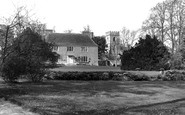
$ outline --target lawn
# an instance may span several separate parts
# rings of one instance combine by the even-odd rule
[[[42,83],[21,83],[9,86],[5,85],[0,85],[0,98],[5,97],[5,99],[24,108],[43,115],[69,115],[73,114],[92,115],[102,114],[105,115],[109,114],[114,115],[124,114],[129,115],[139,115],[137,114],[146,115],[151,115],[149,114],[158,115],[162,115],[185,114],[185,83],[180,81],[166,82],[162,81],[148,82],[144,82],[129,81],[125,82],[119,81],[46,81]]]
[[[121,67],[106,66],[97,66],[83,65],[75,65],[71,66],[65,66],[57,68],[51,69],[54,71],[65,71],[63,72],[70,71],[81,71],[79,72],[85,71],[89,71],[87,72],[92,71],[123,71],[119,68]]]

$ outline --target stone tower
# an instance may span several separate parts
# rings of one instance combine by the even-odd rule
[[[110,32],[106,32],[106,42],[108,46],[107,49],[108,52],[112,58],[108,59],[112,62],[112,64],[116,66],[121,64],[121,62],[119,54],[123,54],[121,52],[121,43],[119,31],[108,31]]]
[[[108,46],[107,49],[107,51],[111,54],[115,56],[119,54],[120,52],[120,47],[119,47],[121,43],[120,42],[120,36],[119,31],[108,31],[110,32],[106,32],[106,42]]]

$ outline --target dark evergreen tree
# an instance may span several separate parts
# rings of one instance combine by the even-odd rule
[[[168,62],[170,57],[170,53],[169,53],[167,48],[166,48],[162,42],[158,41],[156,37],[154,35],[153,39],[150,35],[146,35],[146,38],[144,39],[140,38],[137,44],[129,50],[123,52],[123,54],[121,57],[122,64],[121,69],[128,70],[134,70],[137,68],[139,68],[143,70],[159,70],[160,68],[164,68],[167,69],[169,66]]]
[[[94,37],[92,38],[94,42],[98,45],[98,58],[101,59],[102,59],[105,54],[107,45],[106,46],[106,42],[105,37],[101,36],[103,37]]]

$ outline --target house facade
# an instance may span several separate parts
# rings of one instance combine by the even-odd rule
[[[53,50],[60,55],[60,58],[58,60],[58,64],[73,65],[79,64],[92,65],[97,65],[98,67],[98,47],[96,43],[87,35],[82,34],[64,33],[52,33],[48,35],[47,41],[55,44],[55,46]]]

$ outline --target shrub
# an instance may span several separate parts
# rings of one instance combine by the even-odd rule
[[[51,79],[51,75],[52,75],[52,78],[56,80],[109,80],[109,73],[105,72],[53,72],[55,73],[51,72],[53,74],[48,74],[46,77],[47,78],[50,76]]]
[[[129,80],[128,73],[114,73],[113,76],[112,80],[123,81],[128,81]]]
[[[167,71],[164,76],[163,78],[162,76],[162,80],[167,81],[174,81],[185,80],[185,72],[175,71]]]
[[[135,81],[146,81],[151,80],[151,78],[145,75],[141,74],[139,75],[130,73],[120,72],[50,72],[52,73],[47,73],[46,78],[51,78],[57,80],[111,80],[128,81],[130,80]]]
[[[177,52],[171,56],[170,65],[171,63],[171,69],[179,69],[177,70],[183,69],[183,58],[181,53],[179,52]]]
[[[130,80],[135,81],[150,81],[151,80],[150,77],[143,74],[133,74],[129,73],[128,76]]]
[[[100,76],[100,80],[109,80],[110,76],[109,78],[109,73],[107,72],[105,72]]]
[[[45,75],[45,71],[40,71],[42,70],[39,71],[34,73],[26,74],[26,78],[31,81],[34,82],[39,82],[43,81],[44,75]]]
[[[15,82],[20,76],[20,75],[25,73],[25,69],[24,66],[25,65],[24,61],[25,63],[24,59],[20,58],[19,59],[16,55],[12,55],[5,59],[4,62],[4,63],[1,67],[2,76],[5,82]]]
[[[185,72],[175,71],[168,71],[164,73],[166,74],[154,76],[148,76],[144,74],[135,74],[127,72],[53,72],[51,71],[46,73],[45,78],[49,79],[60,80],[93,80],[109,80],[126,81],[158,81],[156,80],[163,81],[170,81],[185,80]]]
[[[113,79],[114,76],[114,72],[109,72],[109,79]]]

